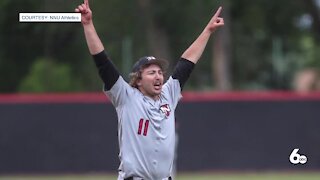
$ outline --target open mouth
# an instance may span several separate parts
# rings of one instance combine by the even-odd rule
[[[162,85],[162,83],[160,82],[156,82],[155,84],[154,82],[154,87],[156,90],[160,90]]]

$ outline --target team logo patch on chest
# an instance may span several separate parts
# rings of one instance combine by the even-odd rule
[[[168,117],[170,114],[171,110],[169,104],[164,104],[166,105],[161,105],[160,107],[160,111],[166,115]]]

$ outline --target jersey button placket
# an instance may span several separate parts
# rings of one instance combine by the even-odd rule
[[[160,137],[156,137],[156,144],[159,145],[160,145],[160,142],[161,138]],[[157,154],[159,151],[157,145],[154,150],[155,153]]]

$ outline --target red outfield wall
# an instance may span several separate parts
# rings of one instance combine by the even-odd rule
[[[319,116],[320,104],[320,93],[300,94],[285,92],[244,92],[222,93],[198,93],[186,92],[176,111],[179,138],[178,157],[178,170],[258,170],[273,169],[277,170],[320,169],[320,120]],[[0,173],[34,173],[112,171],[116,172],[119,162],[117,158],[118,149],[117,136],[117,123],[115,110],[103,93],[87,94],[45,94],[41,95],[23,94],[12,94],[0,95]],[[307,164],[292,165],[288,159],[292,151],[297,148],[301,149],[297,152],[304,155],[308,158]]]
[[[281,91],[273,91],[275,92],[267,91],[266,92],[260,91],[254,91],[252,92],[184,92],[182,102],[188,102],[211,101],[274,101],[282,101],[280,100],[289,101],[310,101],[320,101],[320,92],[308,93],[300,93]],[[0,94],[0,104],[19,104],[42,103],[102,103],[109,102],[105,95],[102,93],[70,93],[52,94],[46,93],[48,94]]]

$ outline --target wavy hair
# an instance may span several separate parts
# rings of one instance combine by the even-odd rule
[[[142,65],[141,69],[136,72],[133,72],[129,74],[129,78],[130,80],[129,82],[130,86],[131,86],[138,89],[138,85],[137,84],[138,80],[141,80],[142,78],[142,74],[143,70],[151,65],[152,64],[148,64],[143,66]],[[163,73],[164,79],[166,78],[166,70],[162,69],[160,65],[160,67]]]

